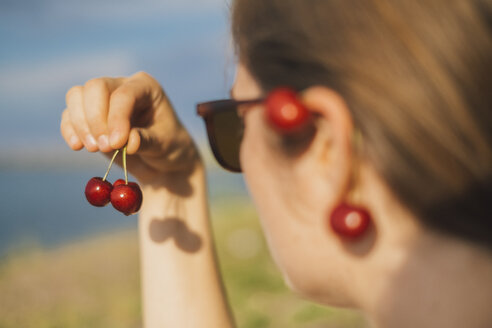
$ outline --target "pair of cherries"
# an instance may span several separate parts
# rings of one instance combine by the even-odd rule
[[[265,101],[266,109],[265,113],[266,119],[270,126],[280,134],[287,136],[294,136],[301,132],[308,126],[311,119],[311,115],[309,111],[300,101],[295,91],[289,88],[281,87],[270,92]],[[363,235],[368,228],[371,221],[371,217],[368,211],[364,208],[343,202],[334,208],[329,218],[331,227],[336,234],[349,239],[354,240]]]
[[[91,205],[98,207],[105,207],[110,201],[115,209],[127,215],[135,214],[140,209],[143,198],[141,190],[138,184],[134,182],[128,182],[128,179],[126,167],[126,146],[123,149],[123,166],[125,175],[125,179],[118,179],[112,184],[108,181],[106,179],[112,165],[119,151],[118,149],[115,152],[104,177],[93,177],[88,182],[85,189],[85,194],[86,198]]]

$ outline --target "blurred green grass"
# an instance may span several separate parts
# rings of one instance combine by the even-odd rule
[[[139,283],[138,239],[135,231],[118,231],[111,235],[95,237],[53,249],[32,246],[10,253],[0,264],[0,328],[34,327],[38,328],[107,327],[141,327],[141,309]],[[366,326],[361,316],[354,312],[322,307],[299,299],[286,288],[268,253],[254,209],[245,199],[216,199],[212,205],[212,223],[221,270],[228,295],[238,327],[251,328],[273,327],[344,328]]]

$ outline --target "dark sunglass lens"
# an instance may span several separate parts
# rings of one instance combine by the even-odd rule
[[[220,111],[214,114],[212,120],[213,118],[214,135],[217,159],[230,170],[240,171],[239,152],[244,129],[242,119],[238,116],[237,111],[233,110],[227,111]]]

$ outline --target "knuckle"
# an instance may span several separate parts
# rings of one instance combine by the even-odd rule
[[[132,76],[132,78],[147,82],[148,83],[153,86],[158,85],[158,83],[151,75],[144,71],[139,71]]]
[[[82,86],[78,85],[76,86],[74,86],[69,89],[66,94],[66,99],[67,105],[70,101],[70,99],[71,99],[75,96],[82,94],[83,88]]]
[[[105,80],[101,78],[94,78],[96,79],[91,79],[86,82],[84,86],[84,88],[86,88],[92,90],[102,90],[106,88],[107,87],[106,84]]]
[[[110,102],[114,102],[133,103],[135,100],[134,95],[130,88],[129,88],[122,86],[114,91],[111,95],[110,98]]]
[[[152,77],[147,73],[143,71],[140,71],[136,73],[132,76],[136,78],[152,79]]]

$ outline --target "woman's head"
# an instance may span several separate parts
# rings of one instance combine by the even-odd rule
[[[492,196],[492,98],[488,88],[492,83],[491,6],[485,1],[421,0],[417,1],[353,0],[235,0],[233,6],[233,34],[241,63],[234,91],[239,98],[257,97],[280,85],[288,85],[298,90],[308,90],[302,95],[306,105],[326,118],[317,125],[317,134],[306,152],[289,162],[285,145],[265,127],[259,111],[251,111],[246,118],[246,130],[242,152],[242,164],[251,190],[263,219],[274,253],[295,253],[296,238],[304,238],[301,230],[302,222],[286,220],[285,216],[320,217],[357,188],[359,171],[367,164],[381,180],[381,190],[387,190],[401,206],[426,227],[491,247],[491,210],[488,203]],[[313,231],[313,247],[321,246],[323,236]],[[360,131],[363,143],[353,143],[354,131]],[[292,272],[296,266],[281,258],[282,265]],[[305,182],[318,173],[316,186]],[[374,233],[384,228],[376,225]]]

